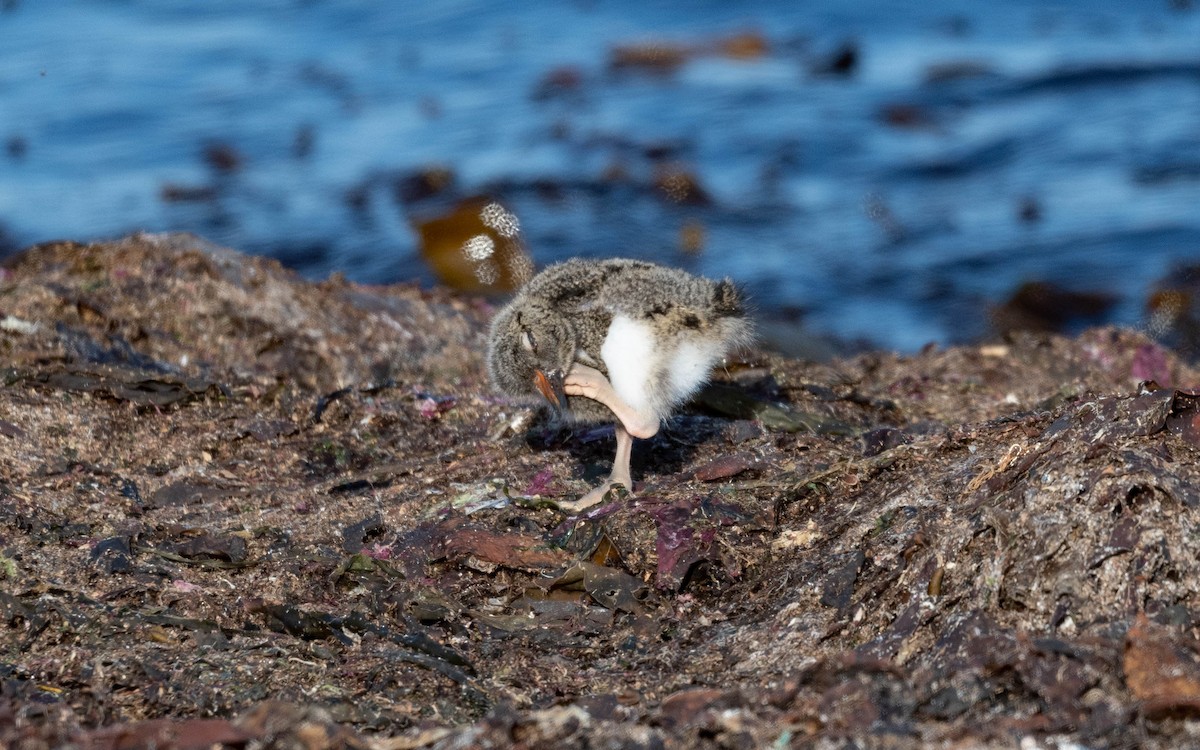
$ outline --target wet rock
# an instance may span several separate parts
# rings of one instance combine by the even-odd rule
[[[720,38],[689,43],[681,43],[662,41],[639,42],[614,46],[609,55],[608,67],[611,72],[637,72],[659,75],[672,74],[690,60],[705,56],[715,56],[742,61],[753,61],[769,54],[770,45],[766,37],[755,31],[745,31]]]
[[[202,153],[203,159],[207,165],[217,172],[228,173],[240,170],[244,164],[244,158],[238,150],[229,143],[214,142],[204,146]]]
[[[661,75],[673,73],[686,62],[690,54],[687,48],[683,46],[662,42],[645,43],[615,46],[609,56],[608,68],[615,72],[635,71]]]
[[[393,194],[401,206],[420,202],[436,196],[442,195],[453,189],[456,183],[456,175],[449,167],[434,165],[395,177],[391,186]]]
[[[858,44],[848,39],[819,59],[811,62],[810,69],[814,74],[848,77],[856,72],[860,62],[860,52]]]
[[[1117,300],[1111,294],[1100,291],[1073,291],[1048,282],[1028,282],[1017,289],[1006,302],[993,310],[991,315],[994,328],[1001,333],[1017,330],[1044,331],[1061,331],[1071,324],[1099,318],[1114,306]]]
[[[537,84],[532,95],[534,100],[546,100],[560,97],[577,95],[584,86],[585,78],[583,71],[578,66],[559,66],[547,72]]]

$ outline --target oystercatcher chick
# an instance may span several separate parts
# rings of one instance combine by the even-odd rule
[[[648,262],[627,259],[575,260],[552,265],[530,280],[491,323],[487,364],[492,381],[503,391],[513,396],[540,395],[567,420],[587,423],[614,422],[616,435],[616,454],[609,479],[576,502],[563,504],[568,510],[579,510],[600,502],[615,484],[633,491],[630,467],[633,438],[653,438],[663,421],[707,381],[713,367],[733,349],[749,341],[751,328],[740,292],[730,280],[714,281]]]

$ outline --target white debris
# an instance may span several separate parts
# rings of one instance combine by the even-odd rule
[[[519,233],[520,229],[519,221],[515,215],[497,203],[490,203],[481,210],[480,217],[484,224],[495,231],[501,236],[507,238],[513,238]]]
[[[463,251],[469,258],[475,261],[482,261],[492,256],[495,251],[495,245],[493,239],[488,235],[484,234],[480,234],[472,237],[464,244]]]
[[[40,327],[38,323],[24,320],[15,317],[11,315],[6,315],[0,322],[0,329],[9,332],[27,335],[30,335],[38,331]]]

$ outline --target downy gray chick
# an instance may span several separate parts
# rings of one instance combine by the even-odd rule
[[[569,507],[577,510],[599,502],[614,483],[632,489],[629,465],[633,438],[652,438],[664,418],[705,384],[714,365],[751,337],[741,294],[730,280],[714,281],[648,262],[624,259],[573,260],[551,266],[530,280],[492,322],[487,360],[490,377],[501,390],[515,396],[540,394],[567,419],[583,422],[615,422],[618,450],[609,480]]]

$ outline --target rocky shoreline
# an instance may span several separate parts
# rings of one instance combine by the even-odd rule
[[[0,745],[25,748],[240,747],[948,747],[1176,747],[1198,741],[1200,492],[1200,372],[1136,332],[1097,328],[1074,338],[1016,333],[999,343],[898,356],[881,352],[818,365],[751,351],[728,368],[697,402],[637,453],[638,496],[574,518],[555,507],[589,487],[611,453],[610,430],[560,430],[491,392],[481,362],[489,303],[441,289],[305,281],[276,264],[182,236],[136,236],[105,244],[44,244],[7,259],[0,274],[0,678]]]

